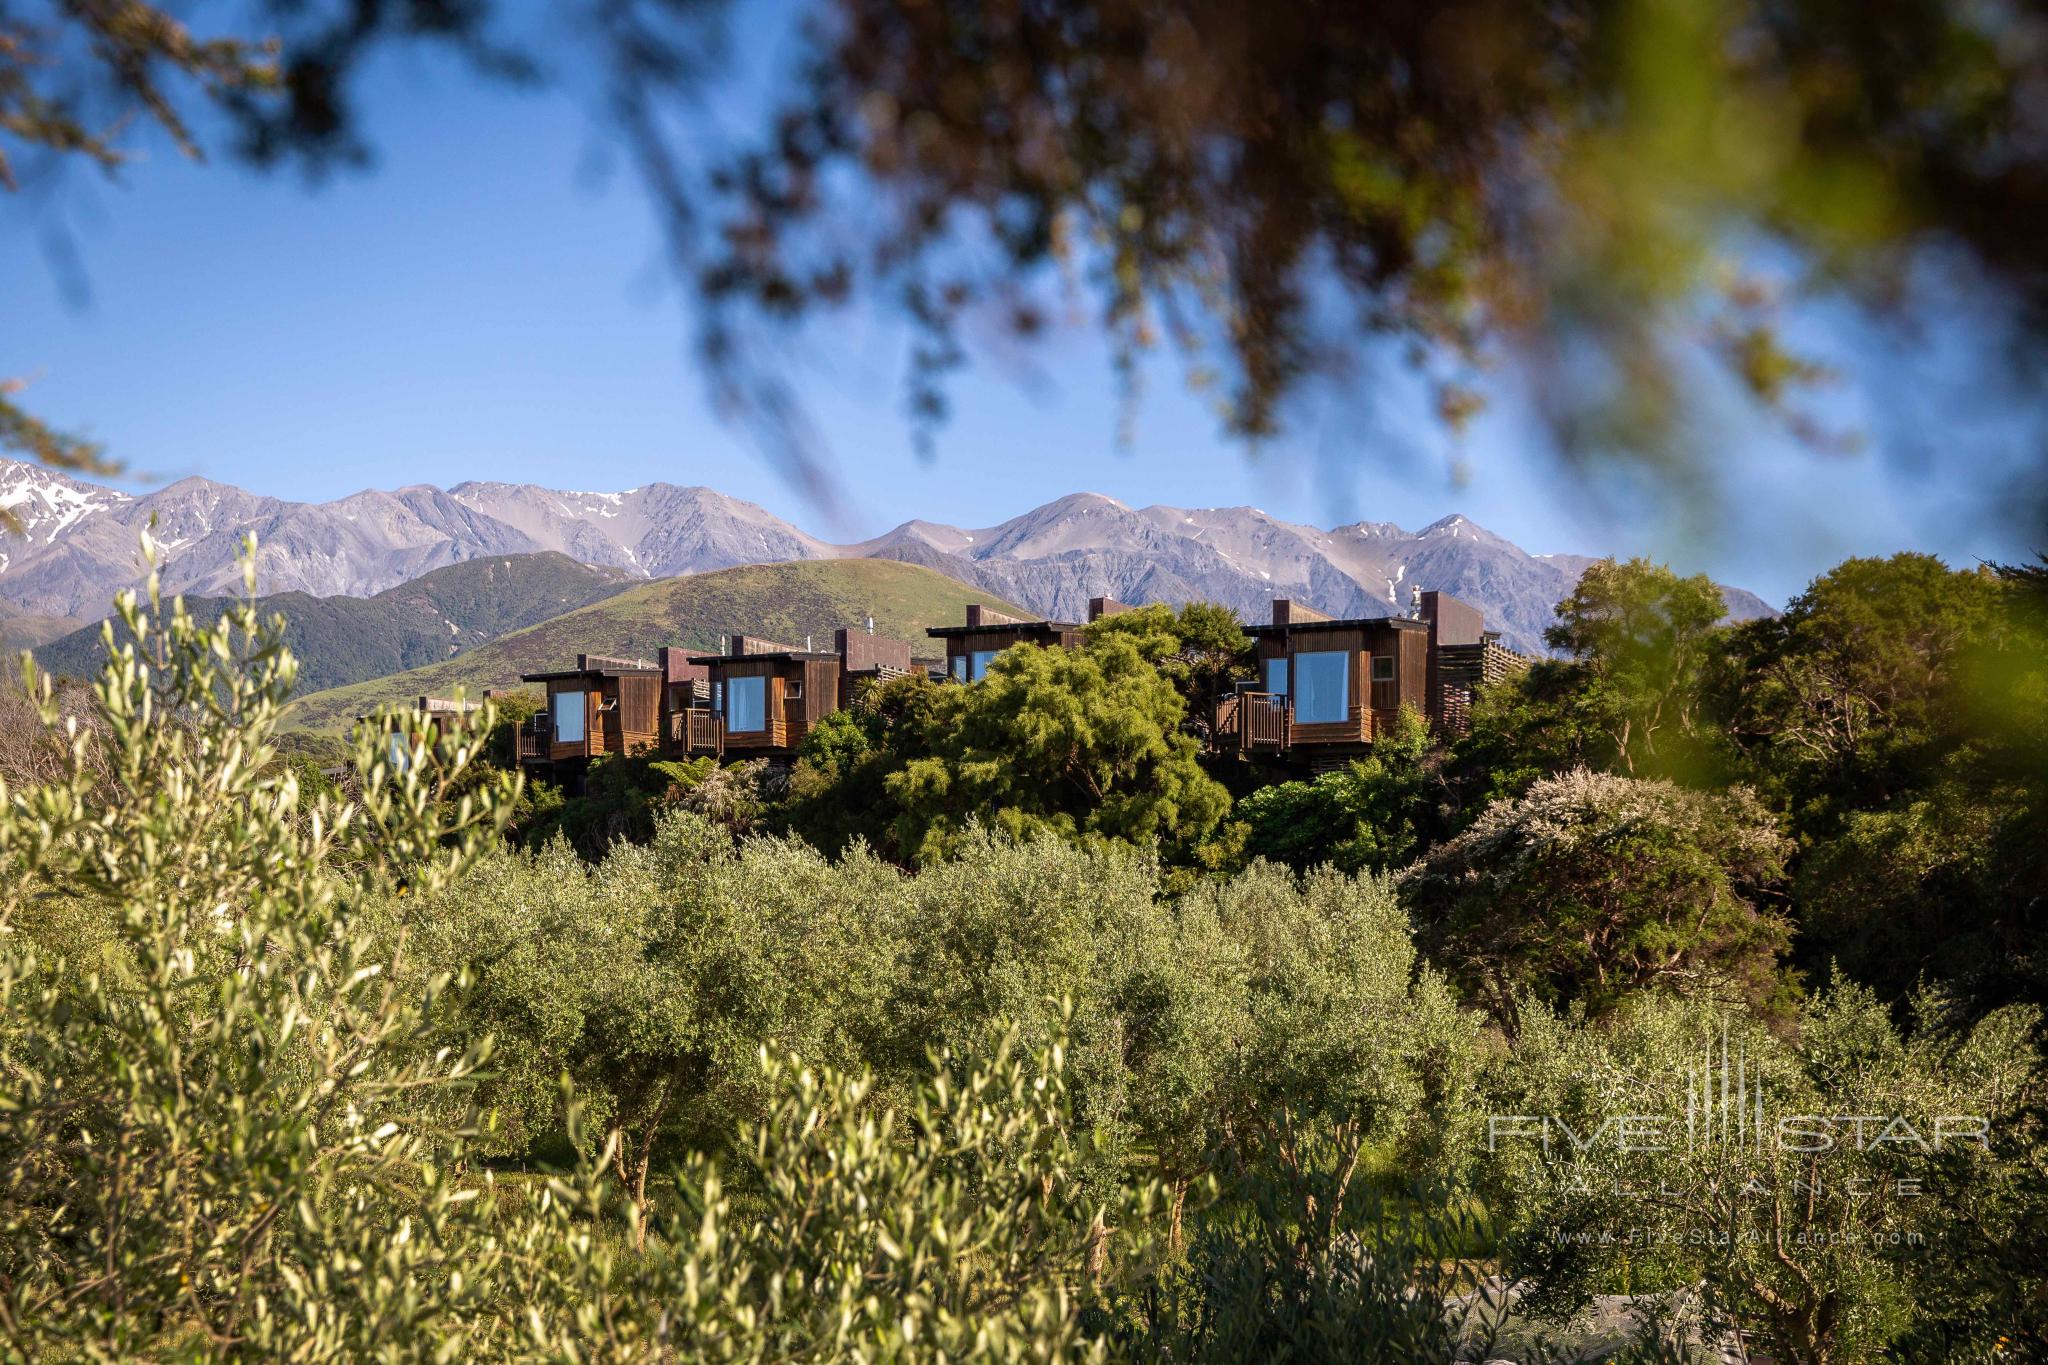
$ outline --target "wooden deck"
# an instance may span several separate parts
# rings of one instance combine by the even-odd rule
[[[724,751],[780,750],[789,748],[791,727],[786,721],[769,721],[765,729],[746,731],[724,731]]]
[[[724,751],[726,739],[722,718],[714,711],[701,707],[692,707],[672,714],[669,718],[669,743],[672,748],[688,755],[704,754],[719,755]]]
[[[1364,707],[1352,707],[1346,719],[1334,722],[1307,723],[1296,720],[1292,702],[1286,695],[1246,691],[1224,699],[1217,708],[1214,736],[1218,747],[1249,752],[1273,752],[1330,745],[1349,746],[1370,743],[1375,729],[1372,713]]]
[[[1291,703],[1283,694],[1245,692],[1233,697],[1226,713],[1219,713],[1219,736],[1234,733],[1237,747],[1243,750],[1281,750],[1289,745],[1293,727]]]

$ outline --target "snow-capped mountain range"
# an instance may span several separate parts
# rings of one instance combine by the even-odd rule
[[[153,519],[166,588],[191,594],[239,591],[235,557],[245,535],[257,535],[260,591],[369,596],[448,564],[485,556],[549,550],[650,578],[792,559],[880,557],[922,564],[1059,619],[1082,619],[1088,597],[1107,594],[1130,602],[1220,600],[1253,621],[1266,620],[1273,597],[1290,597],[1337,616],[1378,616],[1405,609],[1413,586],[1447,590],[1479,606],[1512,647],[1537,653],[1553,607],[1592,559],[1576,555],[1534,555],[1456,514],[1414,532],[1380,521],[1326,529],[1287,522],[1253,508],[1133,508],[1101,494],[1072,494],[992,527],[971,529],[913,520],[871,540],[843,546],[815,538],[757,506],[707,488],[654,484],[617,493],[556,491],[531,485],[479,482],[362,492],[322,505],[284,501],[195,477],[138,497],[21,462],[0,460],[0,503],[24,526],[22,535],[0,534],[0,600],[23,613],[91,619],[105,613],[114,591],[139,582],[138,535]],[[1745,619],[1773,610],[1751,593],[1725,588],[1731,615]]]

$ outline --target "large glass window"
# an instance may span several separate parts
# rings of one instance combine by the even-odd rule
[[[564,744],[584,742],[585,736],[586,693],[582,690],[556,692],[551,700],[554,726],[554,742]]]
[[[994,650],[980,650],[971,652],[969,659],[969,678],[973,681],[978,681],[985,677],[989,667],[998,652]]]
[[[968,658],[964,655],[953,655],[950,661],[951,676],[957,681],[964,682],[968,680]]]
[[[1265,659],[1265,690],[1269,693],[1285,696],[1288,691],[1288,660],[1284,657]]]
[[[1349,709],[1348,678],[1351,655],[1346,651],[1298,653],[1294,656],[1295,720],[1302,723],[1325,723],[1346,721]]]
[[[727,730],[737,732],[750,732],[766,730],[766,678],[759,676],[731,678],[727,684]]]

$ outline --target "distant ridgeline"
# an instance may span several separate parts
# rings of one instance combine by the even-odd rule
[[[615,595],[636,581],[618,570],[588,566],[553,552],[472,561],[443,568],[369,598],[313,596],[288,592],[260,599],[264,614],[282,613],[287,621],[285,640],[300,664],[300,691],[312,692],[398,673],[446,659],[520,629]],[[96,674],[106,658],[103,629],[98,623],[75,630],[34,650],[40,667],[57,676],[88,677]],[[203,624],[217,621],[235,600],[227,597],[187,597],[186,609]]]
[[[879,559],[920,565],[1039,618],[1078,620],[1090,597],[1106,594],[1140,602],[1216,601],[1250,622],[1265,621],[1274,598],[1308,601],[1345,620],[1399,614],[1415,583],[1456,594],[1480,610],[1508,648],[1538,654],[1555,604],[1569,594],[1591,558],[1572,554],[1532,554],[1455,513],[1413,532],[1388,522],[1363,521],[1327,529],[1284,521],[1255,508],[1132,507],[1096,493],[1068,495],[991,527],[971,529],[912,519],[871,540],[839,545],[814,537],[757,506],[706,488],[653,484],[619,493],[573,492],[486,482],[361,493],[319,505],[286,502],[191,478],[139,498],[20,462],[0,461],[0,500],[24,522],[25,534],[0,545],[0,599],[24,614],[54,619],[100,617],[116,590],[134,584],[137,535],[154,525],[167,591],[230,596],[240,587],[235,555],[245,534],[258,535],[258,581],[265,591],[368,597],[450,564],[554,551],[643,580],[777,562]],[[1729,611],[1737,620],[1771,613],[1771,607],[1739,589],[1723,589]]]

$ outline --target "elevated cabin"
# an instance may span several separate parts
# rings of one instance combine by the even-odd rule
[[[1389,733],[1403,705],[1412,707],[1438,729],[1460,730],[1468,724],[1474,689],[1483,682],[1498,680],[1523,660],[1499,645],[1497,633],[1485,631],[1479,610],[1445,592],[1419,592],[1414,616],[1336,620],[1288,599],[1275,599],[1271,623],[1247,627],[1256,644],[1258,679],[1219,704],[1214,732],[1220,746],[1305,759],[1312,767],[1340,763],[1365,751],[1377,736]]]
[[[421,695],[415,700],[412,716],[437,739],[452,725],[482,708],[482,702]],[[406,731],[394,731],[388,738],[388,753],[393,763],[403,768],[410,750],[410,742]],[[376,716],[357,716],[358,725],[373,722]],[[344,768],[322,770],[332,776],[339,776]],[[487,702],[494,694],[487,688],[481,695]]]
[[[1021,642],[1072,649],[1082,643],[1082,627],[1080,623],[1046,620],[1029,621],[1009,616],[976,603],[967,606],[964,625],[927,628],[927,636],[943,641],[946,651],[945,677],[956,682],[980,681],[998,652]],[[1130,610],[1128,605],[1109,597],[1090,598],[1087,611],[1089,622]]]
[[[1273,601],[1271,623],[1246,628],[1255,641],[1257,681],[1226,701],[1218,722],[1218,736],[1246,750],[1288,751],[1342,758],[1361,752],[1392,726],[1402,704],[1425,708],[1428,673],[1428,627],[1420,621],[1397,617],[1336,619],[1285,598]]]
[[[670,746],[678,752],[783,761],[792,758],[810,727],[851,701],[854,690],[865,682],[908,674],[913,669],[909,644],[843,628],[835,631],[832,651],[802,649],[746,635],[731,636],[724,654],[694,656],[690,661],[708,671],[709,703],[682,714],[675,722]]]
[[[666,681],[662,666],[642,660],[580,654],[573,669],[523,675],[524,682],[545,684],[545,705],[520,732],[518,750],[522,765],[551,768],[574,781],[590,758],[605,754],[633,754],[657,748]]]

